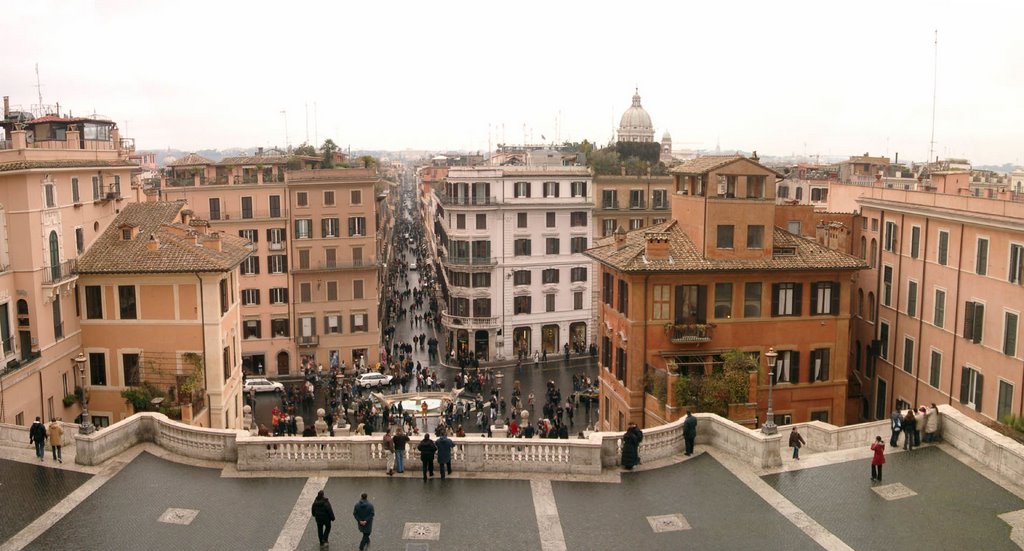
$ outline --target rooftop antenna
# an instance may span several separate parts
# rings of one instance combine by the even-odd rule
[[[39,107],[42,111],[43,99],[42,101],[41,88],[42,88],[40,80],[39,72],[38,63],[35,63],[35,71],[37,80],[36,89],[37,87],[38,103]],[[45,114],[44,112],[40,114]]]
[[[315,100],[314,103],[314,145],[319,143],[318,132],[318,122],[317,107],[317,103]]]
[[[286,143],[286,151],[290,148],[290,144],[288,132],[288,122],[286,110],[281,110],[279,114],[282,114],[284,118],[284,123]]]
[[[934,47],[933,70],[933,103],[932,116],[931,135],[928,159],[928,163],[932,160],[934,151],[935,139],[934,141],[935,129],[936,99],[937,93],[937,40],[938,32],[936,28],[934,35]]]
[[[309,129],[308,106],[308,102],[304,102],[305,129],[305,143],[309,145]]]

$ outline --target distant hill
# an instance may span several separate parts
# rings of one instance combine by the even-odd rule
[[[1011,163],[1005,163],[1001,165],[973,165],[972,168],[976,170],[984,170],[997,172],[1001,173],[1005,173],[1012,172],[1017,169],[1017,166]]]

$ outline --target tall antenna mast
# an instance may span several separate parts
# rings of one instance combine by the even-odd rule
[[[35,71],[37,79],[37,85],[36,83],[38,98],[38,104],[40,109],[42,109],[43,101],[42,102],[41,87],[40,78],[39,74],[38,63],[35,63]]]
[[[932,162],[935,142],[934,138],[935,132],[936,99],[937,93],[937,40],[938,32],[936,28],[934,36],[934,48],[933,71],[933,101],[932,118],[931,135],[929,151],[927,162]]]

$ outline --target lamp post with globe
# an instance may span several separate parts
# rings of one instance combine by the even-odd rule
[[[87,435],[93,433],[95,429],[90,420],[90,415],[88,411],[88,392],[86,388],[85,368],[86,358],[85,354],[80,352],[73,360],[76,366],[82,381],[82,404],[81,423],[79,427],[80,434]]]
[[[771,346],[765,354],[769,371],[769,380],[768,399],[766,420],[761,429],[763,434],[769,435],[773,435],[777,433],[777,426],[775,425],[774,418],[772,396],[772,389],[774,381],[774,371],[778,355],[774,348]]]

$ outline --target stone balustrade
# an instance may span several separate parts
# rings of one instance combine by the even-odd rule
[[[822,452],[835,451],[862,447],[867,449],[879,434],[887,443],[890,435],[890,420],[885,420],[877,421],[839,427],[824,422],[816,421],[787,425],[779,428],[784,446],[788,445],[790,429],[796,427],[805,440],[805,449],[816,452]]]
[[[33,447],[29,440],[29,426],[0,423],[0,445],[10,447],[24,448],[28,449]],[[74,435],[78,433],[79,429],[79,425],[71,423],[63,422],[61,424],[64,430],[62,441],[62,446],[70,446],[74,444]],[[49,449],[49,439],[47,439],[47,449]]]
[[[89,435],[75,434],[76,463],[84,465],[98,465],[140,443],[152,442],[169,451],[188,458],[216,461],[237,461],[235,439],[240,432],[230,430],[201,428],[174,421],[159,413],[142,412]]]

